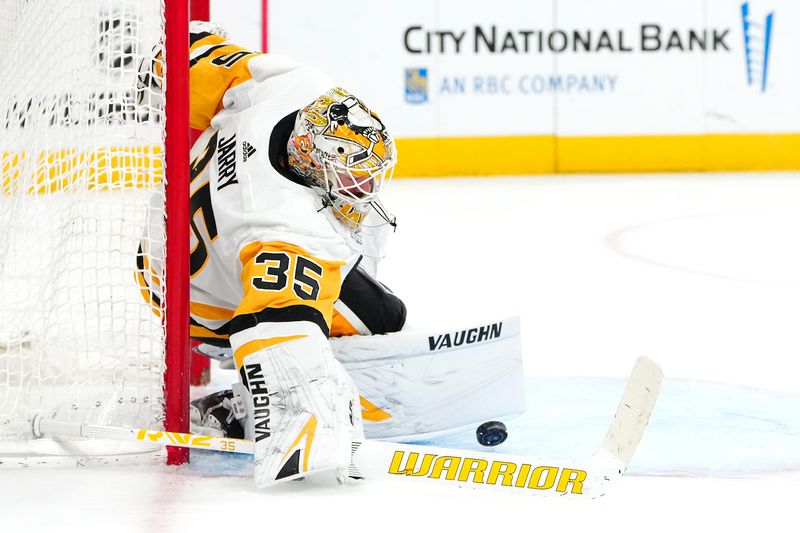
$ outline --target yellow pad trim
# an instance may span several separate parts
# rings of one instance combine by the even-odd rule
[[[234,359],[238,370],[243,364],[243,359],[249,355],[258,351],[281,343],[303,338],[307,337],[307,335],[294,335],[292,336],[285,336],[275,337],[268,339],[259,339],[245,343],[234,351]]]
[[[282,458],[281,462],[285,461],[293,449],[299,444],[303,437],[307,437],[306,445],[304,451],[303,468],[303,472],[308,472],[308,461],[310,454],[311,447],[317,424],[316,416],[311,415],[306,425],[301,430],[296,439],[288,449],[286,454]]]
[[[360,396],[360,402],[362,410],[362,418],[369,421],[378,422],[391,418],[389,414],[373,404],[362,396]]]

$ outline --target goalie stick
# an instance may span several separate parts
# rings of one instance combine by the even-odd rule
[[[537,459],[532,457],[376,441],[354,442],[349,475],[369,479],[404,479],[422,482],[531,493],[591,497],[603,496],[609,484],[624,473],[645,431],[663,381],[663,373],[657,365],[646,357],[640,357],[636,362],[609,430],[599,450],[588,461],[577,463]],[[61,422],[36,415],[33,420],[32,429],[34,436],[67,435],[90,438],[135,441],[235,453],[253,454],[253,441],[142,429],[90,425],[86,423]]]

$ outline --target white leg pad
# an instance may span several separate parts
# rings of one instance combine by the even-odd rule
[[[322,472],[335,472],[338,479],[344,479],[350,462],[351,442],[363,436],[357,391],[341,366],[333,357],[329,342],[318,330],[310,329],[304,338],[287,341],[257,351],[244,357],[240,377],[249,394],[247,419],[245,424],[247,436],[255,440],[255,469],[256,485],[265,487],[300,477],[305,477]]]

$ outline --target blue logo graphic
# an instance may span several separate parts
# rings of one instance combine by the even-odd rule
[[[405,71],[405,101],[411,104],[421,104],[428,101],[428,75],[427,68],[407,68]]]
[[[741,12],[744,36],[745,55],[748,86],[759,85],[762,93],[766,91],[774,12],[770,12],[765,18],[763,23],[752,21],[751,16],[749,2],[744,2],[741,6]]]

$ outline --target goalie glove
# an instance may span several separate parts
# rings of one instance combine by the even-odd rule
[[[364,438],[357,390],[341,366],[333,357],[329,342],[315,325],[310,328],[299,327],[305,334],[278,344],[269,345],[242,358],[239,375],[249,397],[244,401],[248,411],[245,436],[255,441],[255,478],[257,486],[265,487],[301,477],[314,477],[322,473],[333,474],[339,482],[345,482],[350,463],[352,441]],[[247,337],[262,336],[275,326],[268,324],[259,324],[241,335]],[[235,346],[245,339],[240,338],[235,340]],[[285,330],[287,324],[282,324],[280,329]]]
[[[241,439],[244,438],[244,429],[239,419],[244,417],[245,412],[241,396],[235,396],[233,390],[228,389],[194,400],[190,402],[190,415],[191,433]]]

